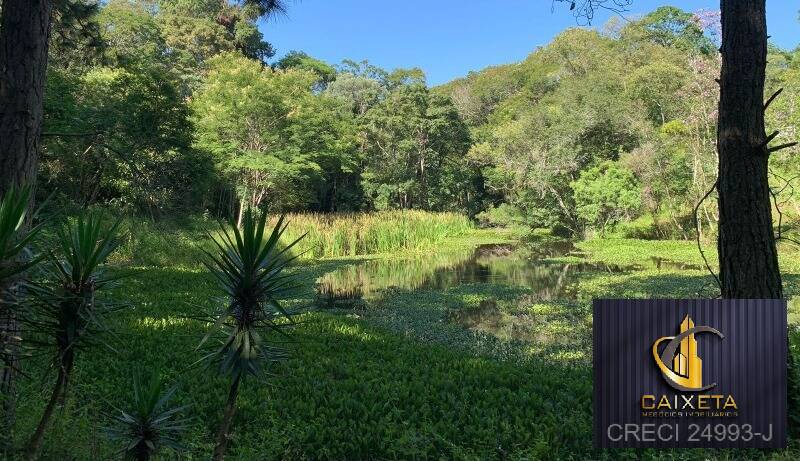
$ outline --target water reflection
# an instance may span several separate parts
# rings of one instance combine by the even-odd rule
[[[582,262],[581,255],[569,241],[544,244],[484,245],[469,249],[435,251],[421,258],[374,260],[348,266],[326,274],[317,281],[317,304],[320,308],[355,309],[406,333],[413,330],[426,339],[438,325],[457,325],[467,331],[525,344],[543,353],[561,354],[575,358],[585,358],[591,332],[591,317],[584,302],[577,301],[580,281],[600,272],[617,273],[644,270],[701,270],[699,266],[679,263],[658,258],[644,259],[641,265],[623,266]],[[368,310],[369,301],[390,290],[399,290],[390,295],[393,307],[390,312]],[[508,287],[512,290],[497,290],[482,286],[474,287],[480,299],[464,300],[458,291],[448,289],[471,284],[482,284],[498,287]],[[514,292],[510,298],[492,297],[504,292]],[[427,291],[430,296],[416,297],[414,291]],[[480,339],[477,344],[490,344]]]
[[[369,299],[381,291],[390,288],[409,290],[442,290],[464,284],[481,283],[519,287],[533,290],[539,299],[575,299],[577,293],[575,281],[578,273],[590,271],[620,272],[628,269],[613,265],[581,263],[559,263],[547,262],[544,258],[565,255],[575,250],[569,242],[521,248],[511,245],[482,245],[472,250],[452,252],[434,253],[426,257],[400,260],[374,260],[343,268],[327,274],[318,280],[317,290],[319,300],[324,308],[364,298]]]
[[[457,309],[449,309],[446,314],[447,321],[456,324],[473,331],[483,332],[504,340],[515,340],[535,343],[552,348],[568,346],[576,346],[584,339],[580,333],[590,329],[590,324],[586,323],[583,311],[570,305],[552,306],[551,310],[545,313],[521,312],[509,312],[500,308],[495,300],[489,299],[480,302],[477,306],[467,306]]]

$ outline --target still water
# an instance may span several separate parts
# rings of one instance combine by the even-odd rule
[[[602,273],[620,273],[645,269],[668,270],[700,269],[694,266],[653,258],[635,266],[620,266],[585,262],[581,253],[569,242],[540,244],[493,244],[464,249],[433,252],[423,257],[404,259],[377,259],[346,266],[323,276],[317,282],[317,306],[322,309],[356,309],[385,294],[401,295],[389,314],[389,323],[405,332],[416,329],[420,335],[426,335],[433,325],[455,324],[467,330],[489,334],[494,337],[521,341],[560,351],[584,351],[590,328],[588,313],[582,303],[577,302],[581,278]],[[448,295],[459,296],[452,289],[469,285],[477,285],[471,291],[486,294],[476,301],[447,303]],[[522,297],[512,301],[494,298],[498,292],[518,292]],[[547,312],[531,311],[531,306],[542,301],[554,301],[546,307]],[[428,294],[416,299],[401,294]],[[571,258],[553,259],[564,256]],[[427,302],[432,296],[435,301]]]
[[[434,253],[424,257],[405,259],[379,259],[345,267],[325,275],[318,280],[317,289],[319,300],[334,303],[339,301],[370,298],[389,288],[408,290],[443,290],[460,285],[478,283],[519,287],[531,290],[540,300],[575,299],[577,295],[577,281],[581,274],[600,271],[614,273],[639,270],[646,268],[667,269],[696,269],[696,267],[654,258],[641,265],[624,267],[615,265],[580,262],[553,262],[551,258],[563,256],[581,256],[570,242],[557,242],[543,245],[507,244],[482,245],[469,250]]]

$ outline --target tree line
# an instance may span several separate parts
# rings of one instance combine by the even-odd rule
[[[77,37],[88,52],[56,35],[48,78],[42,163],[44,189],[79,205],[111,204],[157,216],[180,210],[206,211],[229,217],[252,205],[274,211],[363,211],[402,208],[463,212],[490,224],[516,223],[559,230],[572,235],[618,229],[630,236],[687,238],[695,232],[691,213],[715,181],[719,56],[719,16],[713,13],[693,14],[665,6],[635,21],[613,20],[598,30],[576,28],[564,32],[519,63],[487,69],[432,89],[419,69],[384,70],[364,62],[327,63],[297,51],[268,64],[273,50],[256,29],[246,28],[256,39],[235,29],[255,24],[258,14],[210,7],[220,2],[182,1],[114,0],[96,9],[86,20],[97,33]],[[766,120],[769,126],[792,134],[799,124],[794,107],[799,93],[797,52],[770,46],[767,89],[785,88]],[[719,215],[713,198],[699,205],[700,233],[714,233]],[[797,148],[784,150],[773,158],[773,175],[787,180],[796,172],[788,160]],[[226,13],[238,17],[234,30],[219,21]],[[783,189],[789,212],[798,205]],[[68,22],[57,26],[71,30]]]
[[[691,14],[672,7],[662,7],[633,23],[614,19],[599,30],[575,29],[566,31],[519,63],[487,69],[447,84],[441,89],[450,94],[474,135],[469,157],[481,168],[490,200],[487,219],[516,220],[538,227],[558,227],[578,235],[590,227],[598,231],[616,223],[631,237],[688,238],[694,234],[693,209],[714,184],[717,176],[717,106],[719,99],[719,15],[715,13]],[[768,127],[792,135],[799,125],[794,108],[800,93],[798,75],[799,53],[770,46],[767,73],[767,92],[785,89],[767,115]],[[789,159],[798,152],[796,147],[775,153],[771,161],[776,191],[798,171]],[[700,233],[716,233],[718,213],[714,196],[702,201],[699,209]],[[781,201],[787,201],[786,211],[796,212],[796,201],[784,188]]]
[[[259,206],[274,212],[308,210],[324,212],[408,208],[468,211],[479,172],[464,160],[470,144],[469,130],[449,98],[429,90],[420,69],[383,70],[364,62],[346,61],[335,67],[296,51],[269,65],[265,59],[274,52],[260,37],[241,43],[239,29],[229,30],[219,23],[219,15],[228,13],[230,5],[220,10],[203,9],[221,2],[185,1],[113,1],[106,3],[87,18],[99,39],[84,43],[86,53],[71,43],[52,46],[45,105],[44,146],[42,157],[42,193],[54,192],[66,201],[82,205],[111,204],[156,216],[179,210],[207,211],[226,216],[241,214],[242,208]],[[243,6],[236,24],[254,24],[258,15],[248,16]]]

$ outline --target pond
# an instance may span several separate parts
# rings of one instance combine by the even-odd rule
[[[617,274],[643,270],[681,271],[700,267],[657,258],[648,259],[636,266],[590,263],[569,241],[541,243],[492,244],[460,249],[440,249],[422,257],[402,259],[375,259],[349,265],[326,274],[317,280],[317,307],[360,317],[365,316],[404,334],[412,333],[423,340],[433,339],[451,344],[459,337],[466,344],[496,347],[483,339],[487,335],[500,340],[526,344],[526,350],[560,357],[569,356],[586,358],[591,318],[585,302],[579,300],[581,280],[605,273]]]
[[[496,244],[480,245],[472,249],[434,253],[424,257],[404,259],[379,259],[348,266],[327,274],[319,279],[317,285],[318,299],[323,303],[333,304],[343,301],[373,298],[385,289],[420,290],[443,290],[461,285],[478,283],[513,286],[529,289],[539,300],[563,299],[574,300],[578,296],[576,282],[583,273],[600,272],[616,273],[646,269],[683,270],[700,268],[696,266],[677,263],[659,258],[652,258],[644,264],[633,266],[623,266],[582,262],[559,262],[552,259],[563,256],[582,256],[570,242],[562,241],[545,244]]]

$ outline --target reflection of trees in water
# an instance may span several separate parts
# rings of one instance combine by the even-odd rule
[[[371,296],[381,290],[393,287],[411,290],[421,288],[433,275],[436,271],[455,267],[469,261],[473,256],[472,248],[458,251],[449,251],[427,255],[423,258],[395,259],[385,259],[369,261],[356,265],[348,266],[324,275],[318,280],[317,289],[319,294],[323,297],[338,299],[352,299]]]
[[[515,249],[508,246],[480,246],[476,250],[452,251],[432,254],[425,257],[396,260],[375,260],[337,270],[320,278],[318,282],[318,292],[321,298],[331,301],[369,297],[379,291],[392,287],[408,290],[425,289],[441,290],[463,284],[476,283],[500,284],[531,289],[536,297],[543,300],[562,298],[574,299],[576,295],[573,275],[578,272],[590,270],[615,270],[588,264],[557,264],[538,261],[530,257],[530,250]],[[550,254],[563,251],[559,248],[549,250]],[[565,250],[572,246],[564,246]]]

